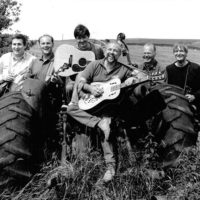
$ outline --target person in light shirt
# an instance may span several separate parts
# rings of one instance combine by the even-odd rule
[[[12,37],[11,49],[12,47],[12,52],[7,53],[1,56],[0,61],[0,83],[4,83],[5,82],[10,83],[9,91],[20,91],[22,87],[22,85],[29,72],[30,67],[35,63],[36,57],[26,52],[27,42],[28,44],[27,38],[25,35],[21,34],[17,34]]]
[[[175,85],[181,87],[184,91],[184,93],[189,102],[197,106],[198,109],[200,109],[200,65],[196,63],[191,62],[188,58],[188,48],[185,44],[181,43],[175,43],[173,49],[173,53],[175,57],[175,62],[167,66],[166,65],[165,74],[165,81],[169,84]]]

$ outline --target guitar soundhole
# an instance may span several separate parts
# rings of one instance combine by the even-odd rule
[[[72,69],[74,72],[78,72],[83,71],[84,68],[80,67],[78,64],[74,64],[72,67]]]
[[[81,66],[85,66],[87,64],[87,60],[84,58],[80,58],[79,61],[79,65]]]

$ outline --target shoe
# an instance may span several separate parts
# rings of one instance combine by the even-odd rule
[[[107,169],[102,180],[103,180],[104,183],[110,182],[113,178],[115,175],[115,165],[113,164],[108,164],[107,167]]]

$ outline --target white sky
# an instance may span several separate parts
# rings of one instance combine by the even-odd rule
[[[27,35],[32,39],[36,39],[40,36],[46,33],[51,34],[56,39],[72,39],[75,26],[81,23],[85,25],[89,28],[91,34],[91,38],[102,39],[111,38],[115,38],[119,32],[124,32],[127,38],[164,38],[169,39],[173,38],[180,39],[200,39],[200,26],[199,22],[200,18],[200,0],[16,0],[22,3],[20,17],[20,21],[13,26],[13,31],[18,30]]]

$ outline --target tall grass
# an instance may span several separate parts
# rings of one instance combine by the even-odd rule
[[[150,150],[150,146],[145,149],[147,150],[133,150],[131,158],[126,147],[122,146],[120,147],[119,154],[119,163],[117,173],[114,179],[110,183],[104,184],[100,181],[105,171],[105,165],[103,161],[101,153],[96,151],[91,151],[84,154],[80,154],[69,161],[67,161],[65,165],[60,165],[58,158],[54,159],[44,165],[41,171],[34,176],[26,186],[19,190],[8,188],[1,191],[1,200],[17,200],[25,200],[29,199],[36,200],[59,200],[63,199],[74,200],[109,200],[156,199],[163,199],[178,200],[187,199],[191,200],[196,199],[200,199],[200,164],[199,160],[200,152],[197,147],[193,147],[184,151],[180,157],[178,167],[165,170],[165,176],[160,179],[155,179],[155,171],[150,169],[151,165],[149,161],[155,156],[155,152]]]

